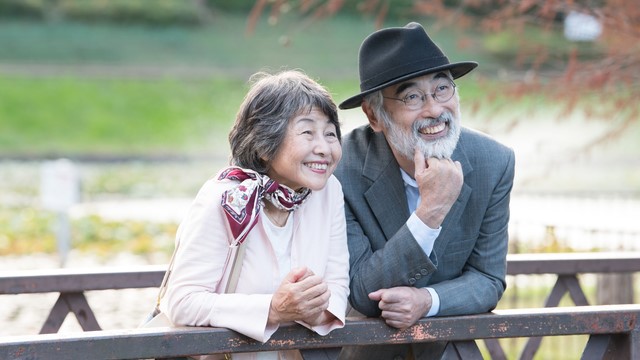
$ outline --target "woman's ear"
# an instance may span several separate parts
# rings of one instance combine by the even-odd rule
[[[372,129],[376,132],[378,132],[382,131],[382,126],[381,128],[380,122],[375,115],[373,110],[369,103],[365,101],[363,101],[361,105],[361,107],[363,111],[367,117],[370,125]]]

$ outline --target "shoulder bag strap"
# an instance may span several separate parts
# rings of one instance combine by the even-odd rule
[[[237,248],[232,264],[231,272],[229,276],[225,290],[225,293],[231,293],[235,292],[237,285],[245,253],[245,244],[243,241]]]
[[[237,248],[232,263],[231,273],[230,274],[225,289],[225,293],[229,293],[235,291],[240,274],[245,251],[245,244],[243,241]],[[176,256],[180,243],[180,239],[179,237],[175,248],[170,260],[169,264],[162,281],[157,298],[156,305],[156,310],[159,310],[160,303],[166,292],[169,278],[172,271]],[[235,250],[230,247],[230,252]]]

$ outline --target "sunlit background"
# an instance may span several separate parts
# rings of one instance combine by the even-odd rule
[[[637,82],[604,85],[576,99],[572,96],[581,85],[553,82],[565,78],[572,60],[594,60],[608,55],[606,23],[586,10],[580,13],[557,11],[549,28],[505,24],[490,31],[479,25],[466,26],[443,16],[430,16],[415,9],[424,1],[346,1],[336,13],[305,10],[310,1],[284,1],[288,6],[277,8],[267,1],[261,12],[256,12],[259,1],[202,1],[0,0],[0,270],[165,264],[171,254],[176,227],[202,183],[228,161],[227,135],[252,73],[298,67],[327,87],[338,103],[358,92],[357,55],[362,39],[380,26],[402,26],[411,21],[420,21],[452,61],[476,60],[480,68],[457,81],[462,107],[464,124],[487,133],[515,149],[517,166],[511,204],[510,253],[618,251],[640,251],[640,147],[639,104],[625,100],[624,94],[637,92]],[[0,335],[35,334],[56,296],[47,294],[16,297],[0,296],[0,319],[13,325],[0,330]],[[154,289],[97,294],[89,300],[110,314],[102,328],[134,327],[153,302]],[[553,279],[529,276],[525,285],[512,278],[500,308],[542,306]],[[360,109],[339,112],[345,132],[366,122]],[[590,303],[598,303],[598,276],[582,278]],[[466,8],[466,14],[477,20],[492,13],[490,1],[481,10]],[[543,342],[544,354],[556,354],[564,342]],[[109,303],[108,298],[125,298],[131,309]],[[63,331],[77,331],[73,318],[66,322]],[[534,86],[539,81],[555,84],[552,92],[548,86]],[[577,337],[577,349],[581,349],[587,338]],[[578,350],[566,352],[569,359],[578,358]],[[624,280],[636,285],[634,302],[638,297],[637,279]],[[510,340],[514,354],[519,340]]]

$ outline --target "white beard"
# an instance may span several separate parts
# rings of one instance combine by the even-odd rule
[[[399,127],[384,114],[385,118],[383,121],[387,129],[388,140],[398,152],[408,160],[413,161],[414,149],[418,147],[426,159],[431,157],[443,159],[450,159],[457,145],[461,131],[460,124],[460,119],[449,112],[445,112],[436,119],[425,119],[413,122],[411,134]],[[448,132],[446,136],[432,141],[427,141],[421,138],[418,130],[422,127],[432,125],[439,122],[446,122],[448,125]]]

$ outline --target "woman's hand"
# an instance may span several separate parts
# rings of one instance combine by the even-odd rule
[[[312,325],[323,323],[327,315],[324,313],[329,304],[330,292],[327,285],[322,278],[316,275],[306,267],[293,269],[284,279],[274,294],[272,298],[268,321],[269,325],[292,321],[303,321]]]
[[[310,318],[302,319],[302,321],[311,326],[317,326],[321,325],[326,324],[336,319],[335,315],[334,315],[330,312],[325,310],[316,316]]]

